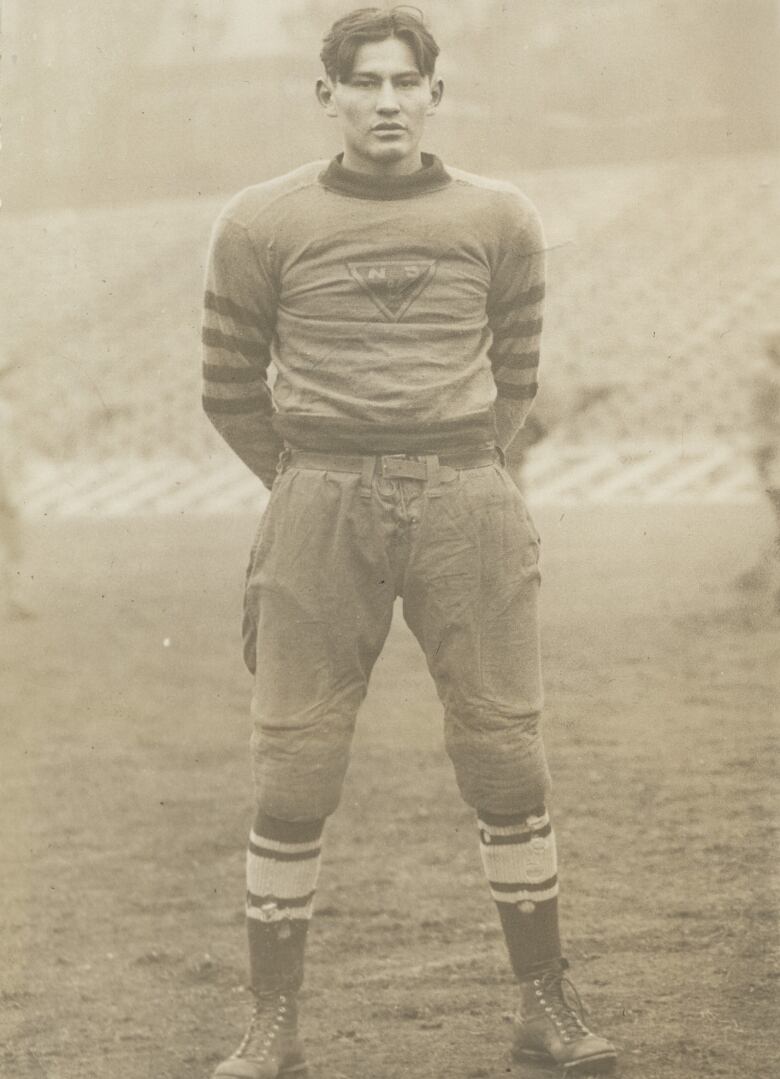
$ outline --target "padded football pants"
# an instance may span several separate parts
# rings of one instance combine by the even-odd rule
[[[338,806],[357,711],[365,696],[371,672],[389,631],[395,598],[402,597],[404,618],[422,647],[444,709],[445,743],[465,802],[499,815],[529,812],[547,801],[549,777],[539,725],[542,697],[537,606],[539,583],[539,538],[519,491],[500,463],[465,469],[442,468],[429,479],[385,478],[379,458],[369,474],[287,466],[275,483],[252,550],[245,591],[244,636],[246,664],[254,672],[252,756],[257,808],[274,817],[293,821],[325,817]]]

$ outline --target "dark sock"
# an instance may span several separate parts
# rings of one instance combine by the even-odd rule
[[[478,813],[481,857],[492,895],[497,907],[513,971],[520,981],[530,977],[540,968],[560,958],[561,952],[558,917],[558,893],[557,860],[554,833],[545,807],[540,807],[529,814],[511,816],[497,815],[482,811]]]

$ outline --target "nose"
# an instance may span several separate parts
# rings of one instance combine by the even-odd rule
[[[400,109],[395,88],[390,80],[383,82],[376,103],[376,109],[378,113],[385,115],[397,113]]]

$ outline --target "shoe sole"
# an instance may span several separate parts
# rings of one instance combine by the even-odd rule
[[[617,1054],[599,1054],[573,1062],[559,1064],[548,1054],[528,1050],[513,1052],[513,1058],[516,1062],[532,1064],[554,1071],[559,1070],[565,1075],[605,1074],[613,1070],[617,1063]]]

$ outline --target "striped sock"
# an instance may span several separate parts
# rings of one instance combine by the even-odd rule
[[[480,853],[492,896],[497,906],[513,969],[519,980],[527,977],[536,967],[561,956],[557,905],[558,885],[555,837],[545,806],[528,815],[500,816],[480,811],[478,817],[480,836]]]
[[[246,913],[248,919],[266,923],[289,920],[308,921],[312,915],[314,898],[321,860],[321,837],[325,821],[287,822],[258,813],[249,840],[246,863],[246,878],[247,886]]]

